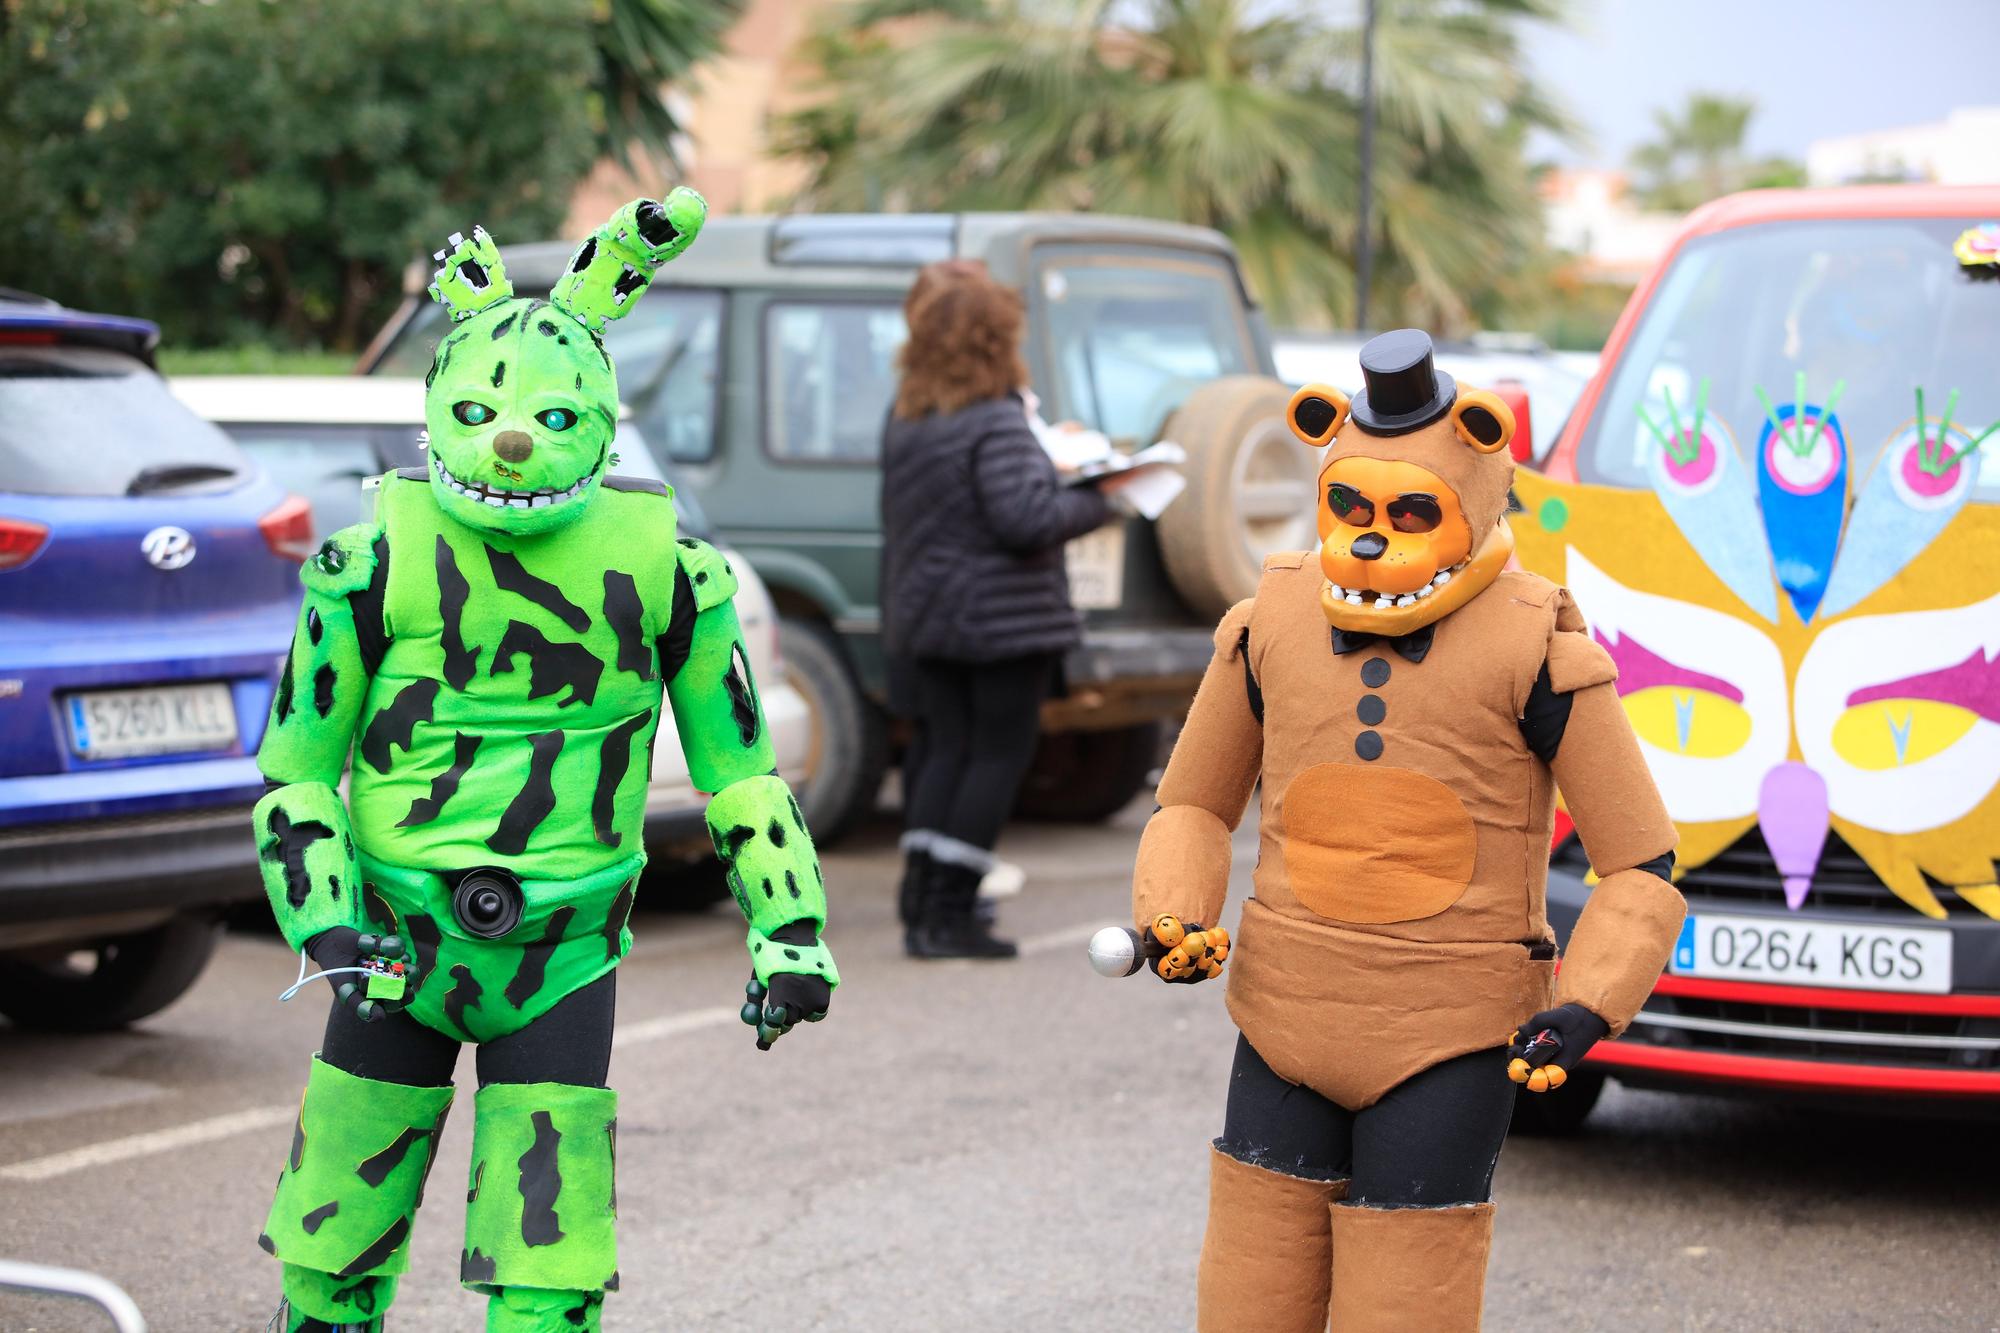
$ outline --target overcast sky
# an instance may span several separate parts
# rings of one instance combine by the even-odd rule
[[[1631,148],[1651,137],[1654,107],[1680,108],[1691,91],[1754,96],[1758,109],[1748,128],[1751,152],[1800,158],[1812,139],[1934,121],[1956,106],[2000,105],[2000,0],[1573,0],[1574,24],[1566,31],[1532,25],[1522,36],[1534,71],[1590,133],[1590,142],[1578,148],[1539,144],[1536,156],[1569,163],[1622,167]]]

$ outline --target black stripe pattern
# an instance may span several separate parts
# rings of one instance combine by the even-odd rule
[[[574,633],[581,634],[587,631],[591,623],[590,618],[584,610],[569,600],[558,586],[528,572],[515,554],[486,545],[487,557],[496,585],[499,589],[522,597],[554,615]]]
[[[490,849],[503,855],[517,855],[525,850],[529,837],[554,808],[555,800],[552,777],[555,764],[564,744],[564,733],[559,730],[529,735],[527,739],[531,749],[530,771],[524,784],[503,813],[495,832],[485,840]]]

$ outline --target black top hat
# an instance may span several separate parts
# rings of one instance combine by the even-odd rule
[[[1447,414],[1456,399],[1456,383],[1451,376],[1435,368],[1431,337],[1419,329],[1401,329],[1383,333],[1368,341],[1358,353],[1366,388],[1354,396],[1350,406],[1353,422],[1372,435],[1390,436],[1413,432]]]

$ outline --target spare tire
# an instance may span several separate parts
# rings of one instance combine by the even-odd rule
[[[1218,618],[1232,605],[1255,594],[1266,555],[1274,551],[1311,549],[1317,542],[1315,518],[1320,455],[1294,438],[1283,417],[1291,392],[1274,378],[1241,375],[1217,379],[1197,389],[1166,423],[1161,437],[1180,445],[1188,452],[1187,489],[1161,516],[1155,526],[1166,570],[1179,593],[1197,612]]]

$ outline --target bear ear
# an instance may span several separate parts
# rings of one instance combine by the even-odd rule
[[[1329,443],[1347,419],[1349,410],[1349,397],[1338,390],[1320,383],[1309,383],[1296,391],[1290,400],[1286,413],[1287,423],[1296,437],[1310,447],[1323,447]]]
[[[1506,449],[1516,431],[1516,420],[1510,408],[1495,394],[1482,390],[1465,390],[1460,392],[1450,414],[1454,430],[1461,440],[1479,453],[1490,454]]]

